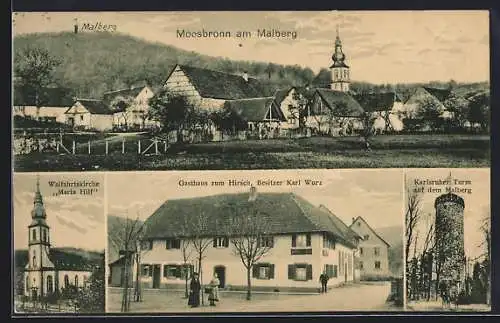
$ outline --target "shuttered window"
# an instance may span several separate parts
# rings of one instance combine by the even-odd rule
[[[181,240],[179,239],[167,239],[166,242],[166,249],[180,249]]]
[[[252,277],[258,279],[273,279],[274,277],[274,273],[275,269],[274,264],[269,264],[265,263],[267,264],[255,264],[252,269]]]
[[[310,247],[311,245],[311,235],[309,234],[293,234],[292,237],[292,247],[295,248],[301,248]]]
[[[312,280],[313,275],[312,272],[312,265],[308,264],[292,264],[288,265],[288,279],[292,280],[303,281]]]
[[[176,264],[172,265],[165,265],[163,269],[163,277],[169,278],[172,279],[177,278],[181,278],[181,266],[179,265],[174,265]]]

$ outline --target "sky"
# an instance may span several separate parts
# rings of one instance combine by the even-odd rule
[[[472,82],[489,81],[490,70],[489,29],[488,11],[388,11],[244,12],[141,12],[15,13],[13,17],[13,35],[40,32],[72,31],[76,18],[79,24],[86,23],[116,25],[116,32],[130,35],[149,41],[172,45],[184,49],[212,56],[226,57],[235,60],[248,60],[309,67],[315,72],[330,67],[337,26],[343,43],[343,50],[347,57],[347,64],[351,66],[351,79],[355,81],[366,81],[374,83],[404,83],[454,80],[460,82]],[[238,31],[251,31],[252,38],[240,39],[235,37],[219,39],[177,38],[177,29],[191,31],[231,31],[233,36]],[[297,38],[273,39],[257,37],[257,29],[272,29],[297,32]]]
[[[104,189],[99,189],[96,193],[91,196],[77,194],[73,195],[56,195],[58,189],[49,185],[50,181],[79,181],[83,180],[98,182],[104,188],[104,174],[86,173],[82,174],[70,173],[40,173],[40,188],[47,216],[46,221],[50,228],[50,234],[52,247],[72,247],[101,252],[106,248],[105,234],[106,230],[105,226]],[[31,222],[31,213],[36,188],[37,174],[31,173],[15,173],[13,179],[13,207],[14,249],[28,249],[28,226]]]
[[[450,170],[453,179],[464,180],[468,180],[472,183],[468,185],[455,185],[465,189],[470,188],[472,193],[456,193],[464,199],[465,206],[464,211],[464,243],[466,256],[472,258],[478,257],[484,253],[485,249],[480,246],[484,238],[480,229],[484,217],[490,217],[490,170],[485,168],[479,168],[477,169],[419,169],[411,170],[406,173],[406,179],[409,185],[414,185],[414,179],[446,179],[450,174]],[[422,215],[422,219],[418,227],[419,235],[419,242],[417,246],[418,251],[421,247],[425,236],[428,230],[429,225],[434,222],[435,216],[434,201],[441,194],[425,192],[421,197]],[[436,186],[442,188],[447,186]]]
[[[292,170],[242,171],[221,171],[155,172],[125,173],[115,172],[107,174],[108,200],[108,214],[134,219],[138,217],[143,220],[150,216],[161,204],[170,199],[190,198],[217,194],[249,192],[250,186],[242,187],[221,187],[179,186],[179,181],[226,181],[230,179],[241,180],[248,180],[257,188],[257,192],[293,192],[317,206],[323,204],[349,226],[355,217],[361,216],[374,228],[397,226],[403,228],[403,174],[401,170],[384,169],[383,172],[376,170],[306,170],[296,171]],[[302,179],[301,185],[296,187],[286,186],[268,186],[258,185],[257,180],[277,180]],[[323,182],[321,186],[307,186],[303,183],[306,178]]]

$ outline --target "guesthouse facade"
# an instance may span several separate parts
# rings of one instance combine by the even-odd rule
[[[216,272],[221,282],[220,288],[233,289],[245,289],[247,284],[247,273],[239,256],[235,252],[232,241],[236,238],[222,228],[232,217],[243,216],[244,210],[255,209],[267,225],[267,230],[259,243],[269,247],[269,251],[252,267],[251,278],[252,287],[257,290],[302,290],[319,291],[319,276],[325,271],[330,277],[329,286],[334,286],[354,280],[354,255],[359,237],[324,206],[315,206],[299,196],[292,193],[257,193],[253,190],[249,193],[216,195],[189,199],[171,200],[167,201],[154,212],[146,221],[145,235],[141,244],[140,281],[145,288],[161,289],[166,288],[183,288],[186,276],[193,270],[201,273],[202,282],[207,283]],[[200,234],[199,228],[196,224],[201,214],[205,214],[203,236],[208,244],[204,256],[201,269],[197,267],[195,256],[185,263],[182,248]],[[111,281],[116,284],[122,280],[115,276]],[[119,269],[112,272],[119,274]]]

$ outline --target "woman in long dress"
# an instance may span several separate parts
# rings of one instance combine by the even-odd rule
[[[215,302],[217,301],[218,302],[219,301],[218,288],[220,284],[220,279],[219,281],[218,276],[216,272],[210,282],[210,291],[209,298],[210,304],[211,306],[215,306]]]
[[[198,273],[194,273],[190,283],[190,291],[188,300],[188,304],[192,307],[198,307],[200,303],[200,294],[201,286]]]

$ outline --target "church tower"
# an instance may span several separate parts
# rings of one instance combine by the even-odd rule
[[[36,190],[34,200],[34,205],[31,214],[32,219],[31,223],[28,227],[28,243],[29,257],[26,269],[26,293],[35,297],[46,295],[44,283],[47,284],[48,289],[52,289],[52,277],[51,275],[55,268],[49,257],[50,251],[50,242],[49,227],[46,221],[46,213],[39,184],[39,179],[37,176]],[[45,283],[50,273],[50,282]]]
[[[337,28],[337,33],[335,43],[335,50],[332,56],[333,63],[330,67],[331,71],[331,76],[332,80],[331,85],[331,89],[337,91],[348,92],[350,83],[349,67],[345,62],[346,57],[342,50],[342,43],[339,36],[338,26]]]

